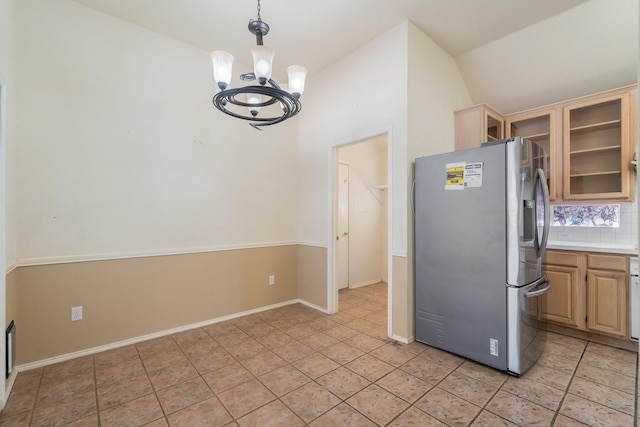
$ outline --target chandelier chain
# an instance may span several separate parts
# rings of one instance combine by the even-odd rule
[[[260,0],[257,0],[257,20],[260,21],[261,21],[261,9]]]

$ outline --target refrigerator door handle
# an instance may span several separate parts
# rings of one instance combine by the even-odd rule
[[[537,168],[534,186],[537,192],[538,182],[540,183],[540,187],[542,188],[544,208],[544,220],[542,238],[539,242],[538,237],[536,232],[536,244],[538,256],[542,256],[546,250],[550,226],[550,210],[549,191],[544,172],[541,168]],[[533,200],[536,200],[535,196]]]
[[[531,292],[526,292],[525,295],[528,298],[532,298],[540,296],[546,293],[550,290],[551,286],[551,282],[547,279],[544,279],[542,282],[538,283],[534,287],[534,288],[542,284],[546,283],[548,285],[541,289]]]
[[[415,189],[416,183],[416,179],[414,179],[411,186],[410,193],[409,197],[411,210],[413,218],[415,218],[415,196],[416,192]]]

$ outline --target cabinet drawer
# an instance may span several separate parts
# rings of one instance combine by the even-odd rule
[[[579,255],[575,252],[571,252],[559,251],[548,250],[546,253],[546,257],[543,262],[546,264],[549,264],[565,266],[576,267],[578,266],[578,259]]]
[[[626,272],[627,270],[627,257],[618,255],[610,255],[588,254],[587,259],[587,265],[589,269],[612,270],[616,270]]]

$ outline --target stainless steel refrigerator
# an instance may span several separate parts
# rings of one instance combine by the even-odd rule
[[[478,148],[419,158],[415,162],[415,210],[416,340],[515,375],[520,375],[533,365],[544,349],[546,334],[539,327],[536,314],[540,296],[549,290],[551,285],[540,269],[548,236],[550,215],[548,186],[545,173],[548,163],[547,153],[538,145],[526,139],[518,137],[483,144]]]

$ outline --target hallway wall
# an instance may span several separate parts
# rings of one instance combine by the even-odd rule
[[[357,287],[383,281],[388,282],[388,251],[387,240],[388,226],[387,222],[388,198],[388,190],[379,187],[387,184],[387,135],[344,146],[339,149],[339,160],[348,162],[350,171],[349,188],[349,287]]]

